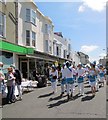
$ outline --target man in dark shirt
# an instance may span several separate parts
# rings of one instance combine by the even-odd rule
[[[19,100],[22,100],[22,90],[21,85],[22,79],[21,72],[17,69],[15,69],[15,66],[11,65],[12,68],[13,66],[14,71],[13,72],[15,79],[16,77],[15,81],[15,85],[16,85],[18,90]]]

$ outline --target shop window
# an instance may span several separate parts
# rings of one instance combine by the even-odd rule
[[[4,68],[3,73],[7,73],[7,69],[5,68],[8,68],[12,63],[13,65],[13,53],[2,51],[0,51],[0,59],[3,63],[4,64],[3,68],[3,70]]]

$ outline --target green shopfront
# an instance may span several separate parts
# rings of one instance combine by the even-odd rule
[[[35,49],[30,47],[29,48],[27,47],[22,46],[18,45],[2,40],[0,40],[0,62],[1,60],[4,64],[3,70],[5,70],[2,72],[6,73],[7,71],[7,69],[6,68],[10,66],[12,64],[14,64],[16,67],[17,68],[21,71],[23,78],[29,79],[33,79],[33,72],[36,67],[38,71],[41,74],[45,74],[45,70],[46,66],[51,66],[53,63],[54,65],[57,60],[59,62],[57,63],[62,63],[67,60],[65,59],[64,59],[51,55],[49,55],[49,54],[33,50]]]
[[[12,64],[14,64],[16,67],[17,68],[19,69],[19,67],[24,77],[24,72],[22,71],[23,69],[22,70],[23,65],[21,68],[20,64],[21,66],[20,61],[21,63],[19,56],[30,55],[34,53],[34,49],[33,48],[29,48],[22,46],[11,43],[3,40],[0,40],[0,61],[2,61],[4,65],[3,68],[3,72],[6,73],[7,71],[7,69],[5,68],[7,68]],[[27,77],[28,79],[28,74]]]

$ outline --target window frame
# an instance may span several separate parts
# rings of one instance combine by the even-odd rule
[[[30,46],[30,41],[31,35],[30,34],[30,30],[26,30],[26,46]],[[29,32],[29,37],[27,36],[27,32]],[[28,44],[27,39],[29,39],[29,43]]]
[[[36,32],[32,31],[32,46],[35,47],[36,47]],[[34,33],[34,37],[33,39],[33,35]],[[33,46],[33,42],[34,40],[34,44]]]
[[[1,30],[2,34],[0,34],[0,37],[6,38],[6,15],[4,13],[0,12],[1,18],[0,16],[1,21],[0,26],[2,26],[1,28],[2,32]]]
[[[32,24],[36,26],[36,11],[35,11],[32,9],[26,8],[26,22],[32,23]],[[30,12],[28,16],[29,18],[29,19],[28,21],[27,14],[27,10],[31,11]]]
[[[36,12],[32,9],[31,10],[31,22],[35,25],[36,25]],[[32,21],[34,18],[35,21]],[[34,15],[33,16],[33,14],[34,14]]]
[[[49,41],[47,40],[45,40],[45,51],[48,52],[49,52]]]

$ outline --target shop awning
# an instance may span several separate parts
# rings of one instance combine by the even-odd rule
[[[34,49],[33,48],[29,48],[22,46],[11,43],[0,39],[0,50],[2,50],[3,52],[3,50],[11,52],[13,52],[21,54],[33,54],[34,53]]]
[[[32,58],[42,60],[50,61],[55,62],[55,60],[49,58],[39,57],[34,56],[30,55],[26,55],[27,58]]]

